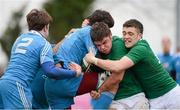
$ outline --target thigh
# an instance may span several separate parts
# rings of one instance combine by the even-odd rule
[[[166,102],[164,101],[167,101],[162,99],[164,98],[161,97],[157,97],[159,98],[149,99],[150,108],[151,110],[158,109],[165,109],[165,106],[164,106]]]
[[[176,87],[171,90],[167,93],[162,96],[159,97],[154,99],[149,100],[150,104],[150,108],[153,109],[179,109],[180,107],[180,87],[178,84]]]
[[[111,105],[111,108],[118,109],[125,109],[129,110],[134,109],[138,109],[149,110],[149,105],[148,101],[145,97],[144,93],[138,93],[138,94],[131,96],[127,98],[122,99],[114,101],[113,102]]]
[[[28,109],[32,108],[32,104],[31,103],[32,99],[32,95],[30,89],[28,89],[24,87],[19,83],[14,81],[6,80],[5,80],[1,83],[6,86],[2,86],[3,91],[1,91],[1,95],[3,104],[3,108],[6,109]]]
[[[124,103],[117,101],[113,100],[111,104],[109,109],[112,110],[125,110],[129,108],[127,104],[125,103]]]
[[[180,87],[178,84],[176,87],[169,92],[169,94],[167,94],[168,98],[164,98],[165,101],[166,99],[167,104],[166,105],[166,109],[180,109]]]
[[[134,105],[133,103],[132,109],[138,109],[149,110],[149,101],[148,100],[143,93],[142,93],[135,95],[133,99],[135,100],[130,100],[134,102]]]
[[[76,95],[80,95],[93,91],[91,90],[96,90],[97,85],[98,81],[98,73],[94,72],[86,72],[88,73],[84,73],[84,74],[79,87],[77,92]]]

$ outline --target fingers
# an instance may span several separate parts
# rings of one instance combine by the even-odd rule
[[[100,93],[99,93],[96,91],[91,91],[91,93],[90,94],[93,99],[96,99],[100,97]]]
[[[94,56],[94,55],[91,48],[89,48],[89,54],[88,52],[85,56],[85,59],[87,63],[92,63],[92,60],[91,60]]]
[[[69,69],[76,70],[76,66],[75,63],[71,62],[68,66]]]
[[[71,62],[68,67],[69,67],[69,69],[76,71],[76,76],[79,77],[82,73],[83,75],[82,71],[81,66],[73,62]]]
[[[84,27],[88,25],[89,24],[89,20],[87,19],[85,19],[82,23],[81,27]]]
[[[77,64],[73,62],[72,61],[69,65],[69,67],[78,69],[81,68],[80,65]]]

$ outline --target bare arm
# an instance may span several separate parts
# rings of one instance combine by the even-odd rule
[[[120,72],[125,70],[133,66],[134,65],[133,61],[129,58],[125,56],[123,57],[119,60],[114,61],[110,60],[105,60],[97,58],[90,52],[87,54],[86,53],[85,59],[88,63],[92,63],[99,67],[108,71],[114,72],[116,73],[120,73]]]
[[[64,37],[62,40],[55,45],[53,49],[53,53],[57,53],[58,49],[62,43],[64,39]]]
[[[118,74],[119,73],[112,73],[112,75],[106,80],[104,82],[99,88],[98,91],[93,91],[95,90],[91,91],[91,93],[90,94],[93,99],[96,99],[100,97],[101,92],[108,91],[114,94],[116,94],[117,91],[119,87],[119,84],[122,80],[124,75],[124,71],[122,71],[122,72]]]
[[[64,38],[59,42],[57,43],[53,49],[53,53],[55,53],[59,50],[58,49],[61,45],[64,40]],[[67,35],[68,35],[76,31],[77,29],[76,28],[72,28],[68,33]]]
[[[124,71],[123,71],[119,73],[112,73],[106,81],[105,79],[105,81],[100,87],[98,90],[100,93],[104,91],[108,91],[114,94],[116,94],[117,91],[119,87],[119,84],[122,80],[124,76]]]

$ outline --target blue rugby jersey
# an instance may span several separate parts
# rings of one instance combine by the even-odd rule
[[[40,67],[40,64],[42,64],[49,61],[54,62],[53,58],[51,45],[49,43],[41,34],[36,31],[30,31],[30,32],[20,35],[15,42],[12,48],[10,62],[9,60],[9,64],[2,78],[4,79],[8,79],[17,81],[23,84],[29,85],[33,79],[35,75]]]

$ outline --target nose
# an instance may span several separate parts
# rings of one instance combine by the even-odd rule
[[[129,35],[127,34],[126,33],[123,37],[124,39],[129,38]]]
[[[100,49],[103,51],[104,51],[105,47],[105,45],[101,45]]]

